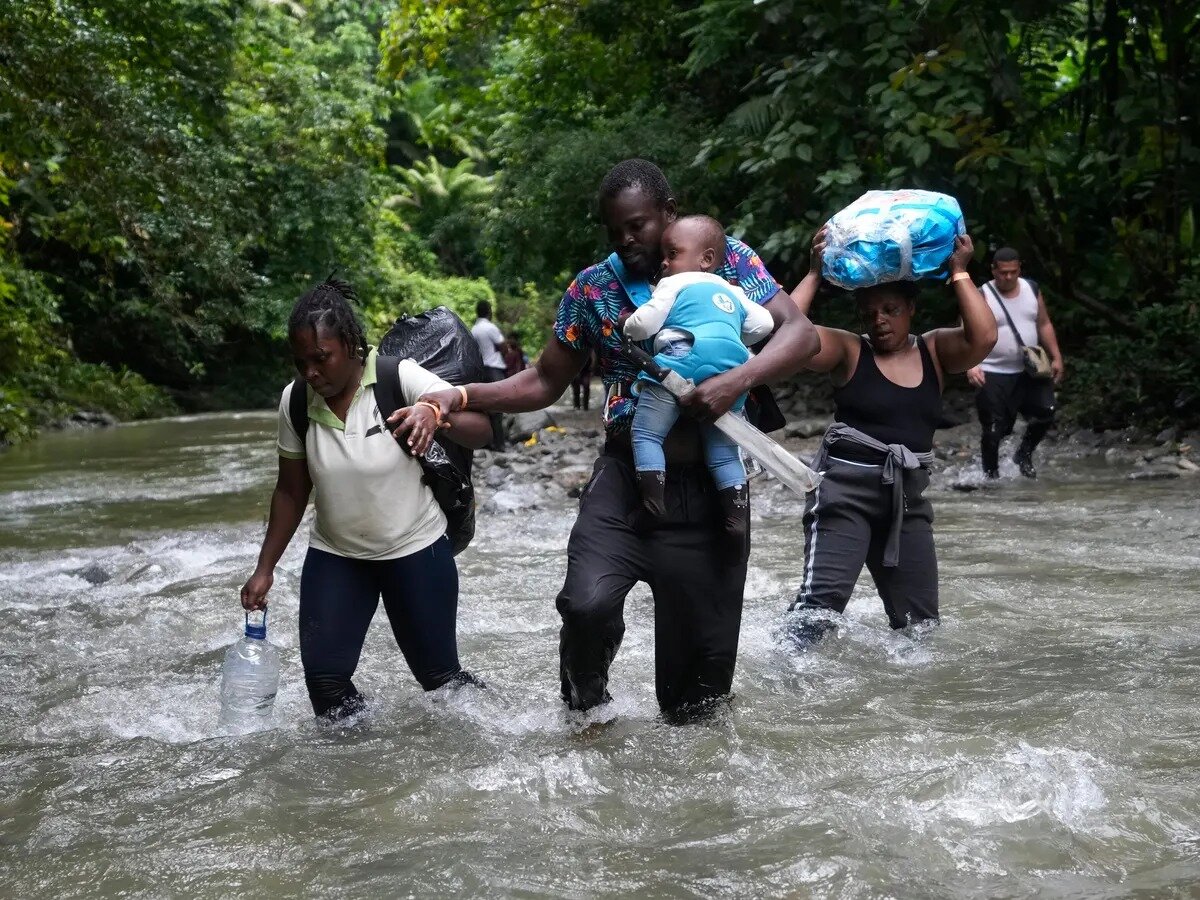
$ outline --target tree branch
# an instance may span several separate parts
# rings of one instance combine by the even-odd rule
[[[1124,329],[1139,336],[1144,335],[1144,329],[1131,320],[1097,299],[1073,286],[1069,290],[1072,298],[1082,306]]]

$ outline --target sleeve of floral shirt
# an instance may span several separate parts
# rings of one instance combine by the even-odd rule
[[[596,332],[597,314],[592,295],[598,288],[588,280],[588,269],[578,274],[565,291],[558,306],[554,328],[555,336],[564,344],[574,350],[585,351],[592,349]]]
[[[727,238],[726,264],[718,274],[741,287],[752,301],[760,305],[764,304],[773,298],[782,288],[769,273],[758,254],[743,242],[734,238]]]

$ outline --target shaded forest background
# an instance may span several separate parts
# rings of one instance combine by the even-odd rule
[[[0,0],[0,441],[18,440],[68,410],[86,408],[134,418],[178,410],[268,405],[289,376],[282,327],[294,297],[335,268],[359,287],[365,317],[377,337],[397,314],[446,303],[469,319],[477,299],[493,299],[503,325],[536,351],[568,279],[605,249],[593,208],[595,187],[611,163],[638,154],[662,165],[685,209],[712,213],[761,252],[775,276],[790,288],[807,266],[807,241],[825,218],[867,189],[915,185],[958,196],[979,250],[975,275],[984,276],[988,249],[1016,245],[1047,295],[1069,363],[1063,399],[1069,416],[1096,428],[1200,419],[1200,251],[1194,231],[1200,176],[1196,118],[1200,103],[1200,11],[1194,1],[870,0],[842,5],[800,0],[366,0]],[[933,290],[920,311],[925,327],[946,321],[945,292]],[[847,302],[831,294],[815,310],[821,321],[847,321]]]

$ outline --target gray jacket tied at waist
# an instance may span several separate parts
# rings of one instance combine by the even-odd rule
[[[903,471],[929,467],[934,459],[932,452],[916,453],[903,444],[886,444],[847,424],[834,422],[825,433],[814,467],[817,471],[824,473],[827,459],[835,445],[843,443],[877,452],[881,455],[881,484],[891,486],[891,522],[884,551],[883,565],[889,567],[898,566],[900,534],[905,510]],[[897,478],[897,467],[901,470]]]

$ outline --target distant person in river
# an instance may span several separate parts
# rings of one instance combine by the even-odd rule
[[[491,319],[492,311],[490,302],[483,300],[476,303],[476,320],[471,330],[480,351],[484,366],[488,371],[489,381],[499,381],[505,377],[506,368],[505,355],[509,347],[500,329]]]
[[[562,697],[571,709],[585,710],[609,701],[608,673],[624,632],[625,596],[639,580],[648,583],[654,598],[655,682],[659,707],[676,722],[707,709],[730,692],[735,667],[745,583],[747,541],[736,559],[729,559],[714,484],[704,463],[698,421],[711,421],[728,410],[752,386],[791,375],[817,349],[816,333],[747,245],[727,237],[716,274],[743,289],[752,302],[762,304],[777,326],[773,337],[755,357],[698,385],[684,403],[690,415],[679,418],[663,446],[666,459],[665,516],[646,527],[632,459],[630,429],[637,399],[631,388],[640,372],[622,353],[618,319],[636,308],[634,298],[650,299],[650,284],[663,266],[661,239],[664,229],[677,218],[677,206],[662,170],[644,159],[619,162],[600,182],[599,210],[614,253],[578,273],[562,297],[553,331],[534,366],[504,381],[436,392],[424,398],[440,404],[445,415],[465,408],[517,412],[539,410],[559,400],[594,350],[608,394],[604,409],[605,445],[581,498],[578,516],[567,545],[567,576],[555,603],[562,618],[560,665]]]
[[[479,349],[489,382],[496,382],[508,377],[506,355],[509,351],[509,347],[500,329],[491,321],[492,311],[490,302],[481,299],[476,305],[476,321],[471,330]],[[494,450],[502,450],[507,442],[502,415],[494,414],[491,418],[493,438],[488,447]]]
[[[363,708],[365,701],[352,681],[370,622],[381,597],[397,643],[417,681],[428,691],[450,684],[477,683],[459,663],[456,639],[458,575],[447,533],[447,520],[424,479],[419,461],[439,428],[462,446],[480,448],[492,437],[487,417],[477,412],[456,412],[446,417],[436,407],[418,402],[419,395],[448,388],[446,383],[408,358],[398,363],[400,394],[409,405],[398,411],[394,428],[384,423],[375,396],[378,352],[368,345],[352,308],[355,293],[347,283],[330,279],[303,295],[292,310],[287,335],[299,379],[285,387],[279,405],[277,446],[279,469],[266,533],[255,570],[240,592],[245,609],[265,609],[275,567],[301,521],[314,487],[316,512],[300,582],[299,619],[300,651],[309,695],[316,715],[336,721]],[[291,394],[299,384],[307,395],[307,427],[299,431],[293,422]]]
[[[503,355],[505,366],[506,377],[510,377],[526,368],[527,364],[525,355],[518,339],[510,336],[506,341],[507,348]]]
[[[800,647],[813,643],[832,627],[847,604],[864,565],[871,573],[893,629],[938,621],[938,581],[931,502],[922,495],[929,485],[934,433],[940,419],[945,375],[967,371],[984,359],[996,341],[996,321],[966,269],[974,251],[969,236],[959,236],[949,262],[950,282],[959,306],[961,325],[914,335],[911,330],[918,287],[914,282],[889,283],[854,292],[866,334],[819,326],[820,351],[805,363],[808,370],[829,374],[834,388],[835,420],[824,436],[814,467],[825,474],[822,483],[808,496],[804,518],[805,561],[800,590],[790,610],[789,633]],[[807,315],[821,282],[821,260],[826,236],[823,228],[814,239],[810,271],[792,295],[799,310]]]
[[[991,480],[999,477],[999,450],[1003,439],[1012,433],[1018,414],[1025,419],[1026,427],[1013,458],[1022,476],[1037,478],[1032,455],[1053,424],[1055,413],[1055,386],[1061,383],[1064,372],[1063,359],[1045,301],[1036,281],[1021,277],[1021,262],[1016,249],[1005,247],[996,251],[992,265],[992,279],[983,285],[984,294],[997,322],[998,338],[994,347],[982,363],[966,372],[968,380],[976,389],[976,409],[982,429],[981,452],[984,475]],[[1044,348],[1050,359],[1050,378],[1037,378],[1026,371],[1024,346]]]
[[[594,352],[589,352],[588,357],[583,366],[572,380],[571,384],[573,408],[577,410],[581,409],[588,410],[590,405],[591,384],[593,372],[596,367]]]
[[[663,267],[652,297],[625,320],[622,332],[635,341],[654,340],[655,361],[696,384],[748,361],[750,354],[748,347],[768,337],[775,326],[769,312],[748,299],[744,291],[714,273],[724,261],[726,236],[722,224],[709,216],[695,215],[679,218],[665,228],[662,238]],[[675,396],[645,372],[639,379],[638,401],[631,428],[633,454],[639,488],[646,511],[657,520],[665,516],[665,458],[662,444],[682,412]],[[703,424],[700,433],[706,463],[715,484],[725,530],[734,547],[743,547],[749,529],[749,497],[746,473],[737,444],[712,424]],[[733,410],[741,412],[747,399],[745,393],[734,401]]]

